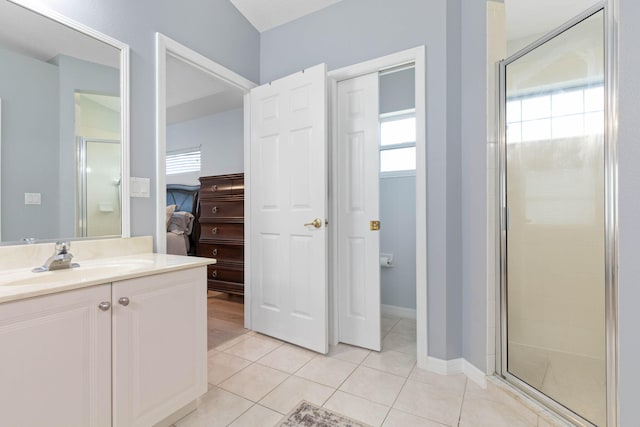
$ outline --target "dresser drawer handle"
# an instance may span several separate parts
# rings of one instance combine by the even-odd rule
[[[213,214],[216,214],[218,211],[218,207],[216,206],[214,206],[211,210]]]
[[[217,278],[218,272],[217,274],[217,270],[213,270],[211,274],[211,275],[213,278]]]
[[[218,229],[219,228],[216,227],[212,228],[211,232],[212,234],[216,234],[218,233]]]
[[[216,248],[215,247],[212,251],[212,255],[215,256],[219,255],[218,254],[218,249]]]
[[[212,185],[211,190],[212,192],[216,192],[218,190],[218,186],[216,185]]]

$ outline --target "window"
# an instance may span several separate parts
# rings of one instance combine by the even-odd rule
[[[415,109],[383,114],[380,117],[380,172],[384,175],[393,175],[414,174],[416,167],[416,126]]]
[[[201,151],[199,147],[195,148],[191,148],[182,150],[171,151],[167,153],[166,160],[166,175],[172,175],[193,172],[199,172],[201,169]]]
[[[507,100],[506,112],[507,130],[507,143],[515,143],[603,134],[604,130],[604,89],[602,85],[559,89],[536,95],[515,97]]]

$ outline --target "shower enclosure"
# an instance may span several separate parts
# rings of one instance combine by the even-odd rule
[[[602,5],[590,10],[501,63],[501,211],[502,235],[501,334],[498,373],[508,381],[578,425],[615,426],[615,315],[614,240],[615,234],[614,141],[610,133],[612,76],[608,54],[607,9]]]

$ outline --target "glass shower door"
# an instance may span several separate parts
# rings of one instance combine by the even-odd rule
[[[505,134],[502,159],[504,218],[503,255],[503,340],[502,373],[507,379],[544,400],[548,398],[581,424],[587,422],[600,426],[606,426],[605,255],[605,75],[604,10],[599,10],[538,45],[503,62],[504,116]]]

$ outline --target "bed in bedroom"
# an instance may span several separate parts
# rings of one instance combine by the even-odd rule
[[[195,250],[194,238],[193,234],[199,185],[192,186],[177,184],[167,184],[166,196],[167,202],[166,212],[167,238],[167,253],[178,255],[193,255]]]

